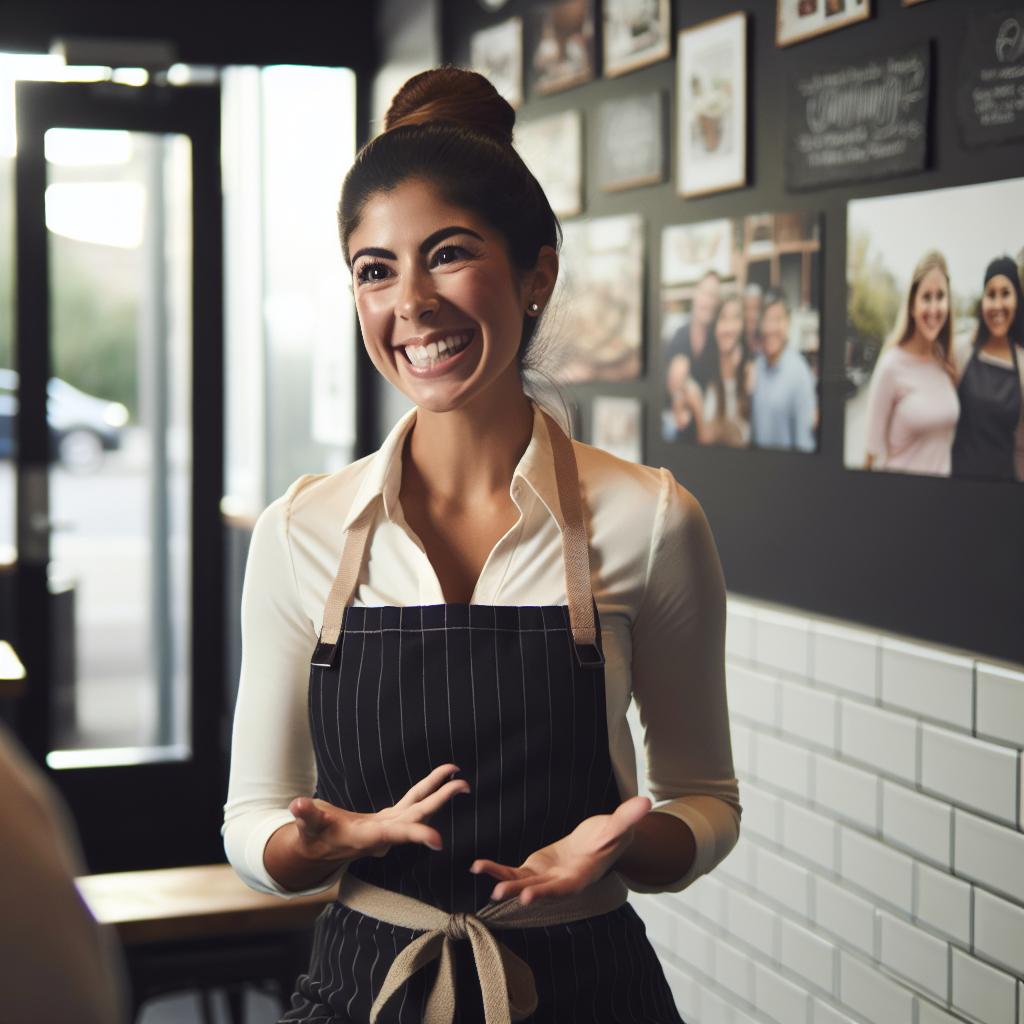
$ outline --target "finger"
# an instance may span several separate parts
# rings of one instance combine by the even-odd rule
[[[329,823],[328,814],[309,798],[296,798],[289,806],[289,810],[293,815],[300,830],[308,835],[318,835],[326,829]]]
[[[616,831],[620,834],[637,825],[649,812],[652,805],[648,797],[636,796],[622,802],[612,815],[612,824]]]
[[[568,879],[556,879],[551,881],[532,884],[523,889],[519,897],[522,904],[527,905],[535,900],[562,897],[570,895],[581,890],[584,886],[578,882],[574,882]]]
[[[490,898],[494,900],[503,900],[515,897],[532,884],[538,884],[538,875],[527,875],[513,879],[500,882],[492,890]]]
[[[447,783],[435,792],[418,801],[412,808],[421,820],[433,814],[456,795],[470,792],[469,783],[463,779],[455,779]]]
[[[455,765],[450,763],[439,766],[433,770],[424,778],[412,786],[395,806],[397,808],[405,808],[431,794],[445,781],[461,770]]]
[[[518,877],[518,870],[510,866],[484,859],[477,859],[470,867],[470,872],[474,874],[486,874],[500,880],[509,880]]]
[[[376,831],[378,836],[377,840],[373,845],[380,843],[394,844],[409,843],[417,843],[428,846],[431,850],[440,851],[443,847],[441,836],[437,830],[427,825],[415,822],[390,821],[381,823]]]

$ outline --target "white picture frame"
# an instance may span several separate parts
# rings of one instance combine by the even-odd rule
[[[747,17],[746,12],[736,12],[682,30],[678,33],[676,128],[677,143],[676,186],[678,194],[688,198],[744,187],[747,183]]]

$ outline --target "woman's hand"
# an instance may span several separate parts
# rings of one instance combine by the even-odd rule
[[[396,805],[374,813],[358,813],[345,810],[325,801],[304,797],[295,798],[288,807],[295,819],[294,830],[286,826],[273,835],[265,850],[264,859],[270,873],[288,888],[299,889],[315,883],[317,873],[326,878],[335,865],[364,856],[383,857],[393,845],[401,843],[419,843],[437,851],[442,848],[441,835],[425,822],[456,794],[470,792],[467,780],[451,778],[460,769],[452,763],[438,766],[409,790]],[[329,869],[317,871],[317,864]]]
[[[636,796],[626,800],[611,814],[598,815],[585,819],[569,835],[534,853],[518,869],[481,858],[473,862],[469,870],[475,874],[485,873],[499,880],[490,895],[493,900],[502,900],[518,896],[524,906],[537,898],[566,896],[581,891],[604,876],[633,840],[633,828],[650,812],[651,802],[647,797]]]

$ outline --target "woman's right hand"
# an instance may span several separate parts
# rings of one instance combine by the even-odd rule
[[[325,801],[304,797],[295,798],[289,806],[296,824],[295,853],[304,861],[334,862],[347,861],[364,856],[383,857],[394,844],[418,843],[434,850],[442,849],[441,835],[425,821],[457,794],[470,792],[467,780],[452,778],[460,769],[453,763],[437,767],[413,786],[395,805],[373,813],[358,813],[345,810]]]

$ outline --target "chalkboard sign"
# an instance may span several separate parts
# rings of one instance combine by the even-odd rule
[[[970,147],[1024,138],[1024,5],[1003,12],[978,18],[972,15],[968,42],[962,52],[958,89],[958,112],[963,142]]]
[[[615,191],[663,181],[665,171],[665,118],[661,92],[655,92],[605,102],[599,107],[598,156],[598,180],[602,191]]]
[[[865,61],[791,76],[787,96],[786,182],[791,189],[802,189],[860,180],[875,179],[921,170],[926,167],[930,94],[930,50],[927,43],[898,53],[875,56]]]

